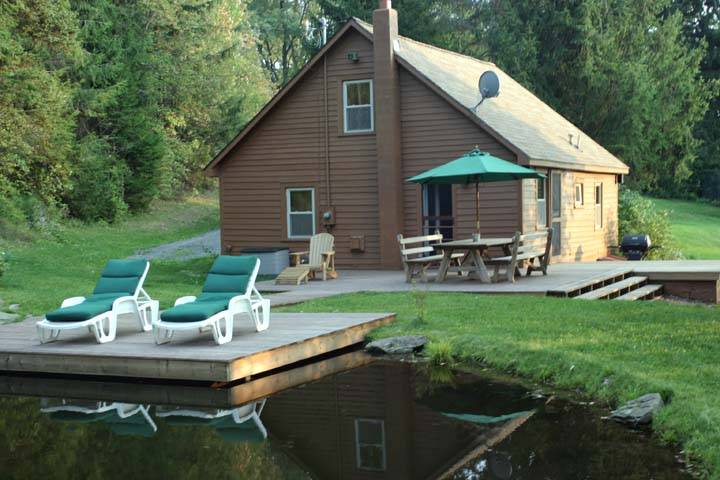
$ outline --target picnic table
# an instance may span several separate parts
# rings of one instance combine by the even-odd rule
[[[450,270],[450,266],[453,255],[462,251],[465,255],[459,267],[454,267],[453,270],[463,273],[467,273],[472,277],[478,277],[482,282],[489,283],[492,281],[483,259],[483,255],[490,247],[501,247],[507,255],[509,250],[513,242],[513,238],[491,238],[487,238],[458,240],[438,243],[433,246],[438,250],[442,251],[443,257],[435,281],[440,282],[445,281]]]

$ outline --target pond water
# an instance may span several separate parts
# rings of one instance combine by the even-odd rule
[[[0,377],[0,472],[1,479],[57,478],[130,479],[416,479],[670,479],[691,478],[681,471],[673,450],[649,436],[600,419],[601,411],[566,400],[536,395],[522,386],[464,372],[430,370],[428,366],[369,359],[354,352],[352,359],[358,366],[337,372],[337,362],[311,365],[227,389],[215,389],[202,385],[159,385],[16,376]],[[316,380],[292,387],[310,377]]]

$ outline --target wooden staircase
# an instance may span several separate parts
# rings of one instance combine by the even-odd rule
[[[555,296],[586,300],[609,299],[626,301],[643,300],[650,300],[660,297],[663,291],[663,285],[657,284],[648,284],[648,277],[634,275],[631,269],[621,269],[577,282],[565,285],[555,290],[548,291],[548,296]]]

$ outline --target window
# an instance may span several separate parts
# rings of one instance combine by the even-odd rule
[[[315,215],[314,192],[314,188],[292,188],[286,190],[286,199],[288,238],[308,238],[315,234]]]
[[[373,93],[372,80],[361,80],[357,81],[349,81],[343,82],[344,128],[344,133],[353,133],[372,132],[374,128]]]
[[[356,460],[357,469],[381,471],[386,470],[386,456],[385,445],[384,424],[384,420],[366,419],[355,419]]]
[[[537,224],[539,227],[543,227],[547,225],[547,218],[546,195],[546,179],[537,179]]]
[[[561,216],[561,206],[562,178],[562,174],[559,172],[553,172],[551,176],[552,190],[551,204],[552,208],[552,218],[557,218]]]
[[[603,229],[603,187],[602,183],[595,185],[595,229]]]
[[[582,183],[576,183],[574,187],[575,192],[574,195],[575,195],[574,200],[575,207],[581,207],[584,203],[584,188]]]

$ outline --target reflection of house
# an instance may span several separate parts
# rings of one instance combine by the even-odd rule
[[[517,418],[495,423],[478,424],[450,417],[416,402],[416,376],[411,365],[379,362],[367,367],[332,376],[299,388],[276,394],[270,399],[264,414],[265,423],[271,436],[287,447],[288,453],[320,479],[415,479],[434,478],[443,473],[450,473],[469,454],[510,434],[515,427],[521,423]]]

